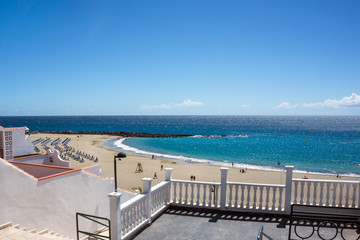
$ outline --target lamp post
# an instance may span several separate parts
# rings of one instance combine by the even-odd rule
[[[117,170],[116,165],[117,167],[116,160],[117,159],[121,160],[121,158],[125,158],[127,157],[125,153],[121,152],[118,153],[118,154],[114,156],[114,174],[115,188],[115,192],[117,192]]]

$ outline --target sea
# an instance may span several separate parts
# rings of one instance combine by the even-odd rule
[[[286,165],[294,166],[295,171],[328,174],[339,174],[351,176],[360,175],[360,116],[24,116],[22,117],[0,117],[0,125],[6,127],[13,127],[26,126],[33,131],[118,131],[175,134],[186,134],[192,136],[179,138],[121,138],[108,141],[106,145],[118,150],[129,151],[142,155],[166,158],[190,163],[211,164],[223,166],[274,171],[282,171]]]

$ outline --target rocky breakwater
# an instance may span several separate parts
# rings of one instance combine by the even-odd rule
[[[175,138],[186,137],[190,137],[193,135],[179,134],[170,134],[150,133],[132,132],[120,131],[30,131],[29,134],[41,133],[60,134],[83,135],[87,134],[92,135],[108,135],[126,137],[157,138]]]

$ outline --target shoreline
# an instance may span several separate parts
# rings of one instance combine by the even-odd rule
[[[173,179],[190,180],[190,175],[195,175],[197,181],[216,182],[220,182],[220,170],[221,166],[206,164],[201,164],[193,162],[189,163],[163,158],[157,158],[153,159],[149,156],[144,156],[133,153],[129,151],[125,151],[128,157],[117,162],[118,187],[132,191],[132,187],[142,187],[142,177],[153,178],[154,174],[157,173],[157,178],[152,180],[153,186],[164,180],[165,174],[161,167],[166,168],[173,168]],[[68,145],[76,149],[99,158],[99,162],[95,163],[86,159],[83,164],[71,159],[70,166],[74,168],[82,168],[93,165],[99,164],[105,176],[110,177],[114,176],[113,169],[114,157],[119,151],[106,145],[106,142],[111,140],[115,141],[120,136],[108,135],[86,135],[35,133],[30,134],[31,142],[41,137],[44,138],[48,137],[54,140],[57,138],[64,139],[70,136],[71,140]],[[260,183],[275,184],[285,184],[285,171],[270,171],[254,169],[247,169],[245,173],[241,173],[241,168],[229,167],[229,181],[234,182]],[[318,179],[339,180],[335,175],[331,175],[310,173],[299,173],[294,171],[293,178],[302,178],[305,176],[310,179]],[[359,181],[358,175],[352,177],[341,175],[341,180],[346,180]],[[138,163],[141,163],[144,172],[135,173]],[[47,147],[53,147],[49,143]]]
[[[153,152],[148,151],[129,146],[123,143],[128,137],[120,137],[117,139],[113,139],[106,142],[105,145],[111,148],[120,150],[121,151],[130,152],[137,155],[148,157],[154,156],[160,158],[168,160],[173,160],[188,164],[210,165],[215,166],[251,170],[268,171],[283,172],[286,165],[279,167],[270,166],[266,165],[254,164],[239,163],[226,161],[220,161],[205,159],[201,159],[192,157],[178,156]],[[294,169],[294,173],[304,174],[327,175],[335,176],[338,175],[350,177],[359,177],[359,174],[351,172],[346,172],[316,171],[298,170]],[[114,145],[113,147],[109,146],[109,142]]]

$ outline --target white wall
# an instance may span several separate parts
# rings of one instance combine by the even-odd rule
[[[0,224],[11,221],[13,224],[17,224],[28,229],[35,229],[39,231],[47,229],[75,239],[76,237],[76,222],[75,213],[79,212],[109,218],[109,204],[108,193],[112,192],[114,184],[113,179],[104,179],[94,176],[93,174],[80,171],[40,181],[22,172],[9,163],[0,158]],[[94,225],[92,231],[100,227]],[[122,202],[126,200],[126,196]]]
[[[16,128],[12,129],[8,128],[10,129],[5,129],[6,131],[8,130],[12,131],[13,148],[14,156],[14,157],[23,155],[32,154],[34,153],[34,147],[31,142],[30,137],[25,135],[26,128]]]

